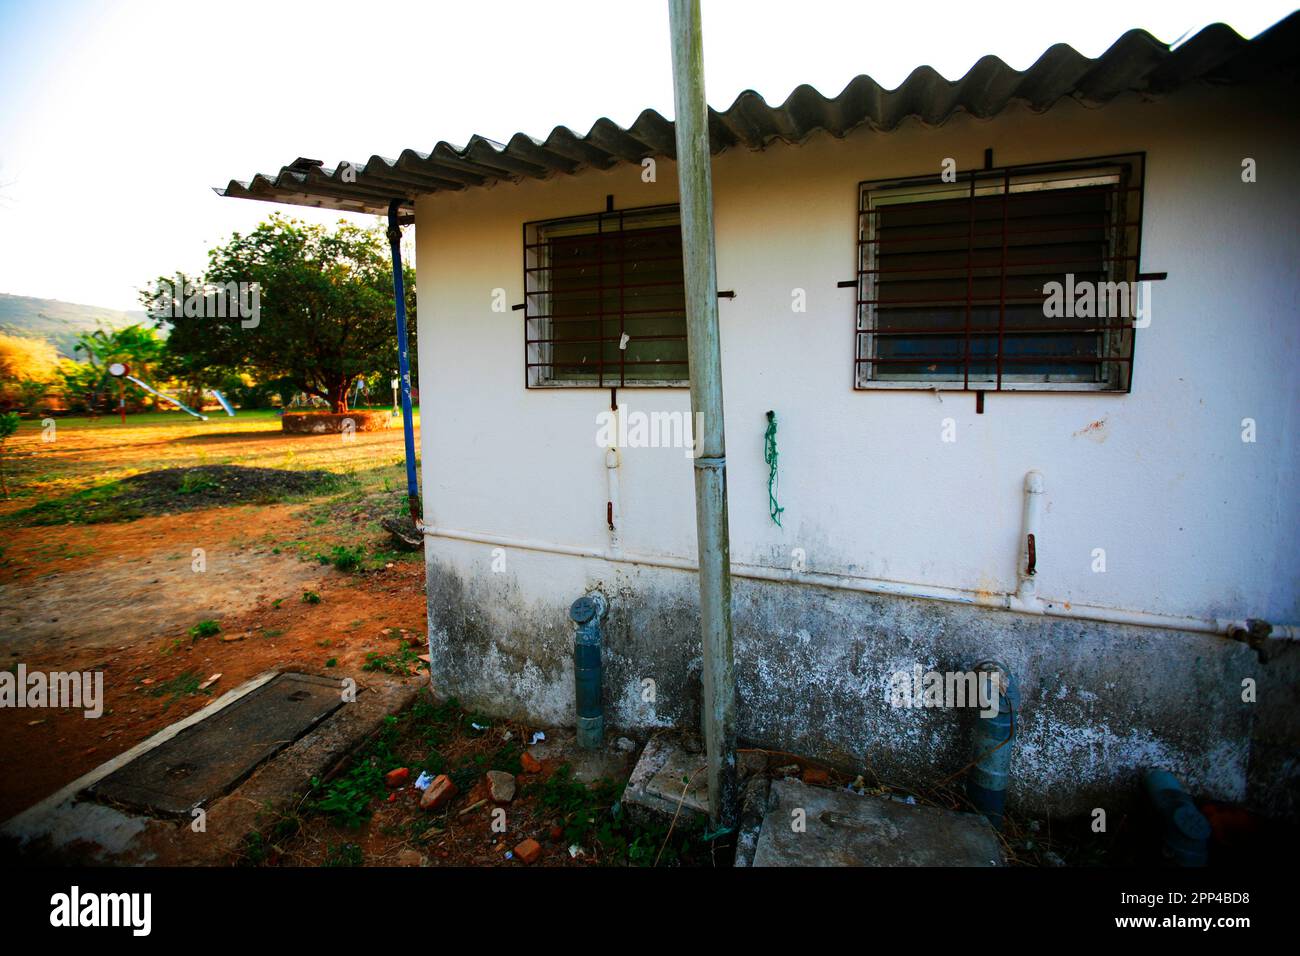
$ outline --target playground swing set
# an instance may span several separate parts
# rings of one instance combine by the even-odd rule
[[[125,424],[125,383],[129,381],[149,393],[176,406],[190,415],[203,421],[208,421],[208,416],[187,406],[178,399],[154,388],[140,379],[130,374],[130,368],[126,363],[114,362],[109,365],[107,370],[118,382],[118,408],[121,422]],[[225,397],[217,389],[206,389],[217,401],[228,416],[234,416],[235,412]]]

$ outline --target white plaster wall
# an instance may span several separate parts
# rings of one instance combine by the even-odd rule
[[[820,133],[803,146],[723,153],[714,166],[719,289],[735,289],[736,299],[720,301],[733,560],[789,566],[791,549],[804,548],[809,569],[971,589],[1014,590],[1023,475],[1041,468],[1048,492],[1038,549],[1040,594],[1056,600],[1188,616],[1300,620],[1300,553],[1294,545],[1300,499],[1295,436],[1300,395],[1297,302],[1300,140],[1293,114],[1279,98],[1239,89],[1190,91],[1157,103],[1128,99],[1097,110],[1066,101],[1044,115],[1016,108],[989,122],[959,116],[937,130],[913,123],[888,135],[861,130],[840,141]],[[963,169],[979,165],[988,146],[999,165],[1147,151],[1142,269],[1170,273],[1155,289],[1153,325],[1139,332],[1131,395],[987,394],[985,415],[974,414],[974,395],[853,391],[853,291],[835,284],[853,276],[858,181],[936,171],[948,155]],[[609,405],[608,390],[524,389],[523,312],[492,312],[492,289],[505,288],[508,303],[522,302],[522,222],[599,211],[610,192],[620,208],[675,201],[676,169],[660,160],[656,184],[642,183],[640,166],[428,197],[416,204],[425,520],[440,527],[596,547],[606,544],[604,453],[595,445],[596,415]],[[623,546],[629,550],[694,557],[692,466],[679,449],[626,449],[622,471]],[[767,409],[779,414],[781,529],[768,520],[763,434]],[[643,411],[688,409],[686,390],[619,389],[619,400]],[[576,597],[545,593],[547,578],[528,576],[533,600]],[[1259,182],[1241,183],[1241,159],[1257,159]],[[1258,442],[1241,442],[1241,419],[1257,420]],[[807,290],[807,314],[791,312],[791,290]],[[939,440],[946,416],[958,422],[957,443]],[[1108,572],[1091,572],[1092,551],[1106,548]]]

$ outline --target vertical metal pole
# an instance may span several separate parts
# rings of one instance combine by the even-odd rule
[[[416,476],[410,372],[409,366],[404,285],[400,245],[401,234],[398,220],[401,200],[395,198],[390,202],[388,214],[388,233],[391,249],[395,298],[396,325],[406,465],[408,500],[411,518],[418,529],[421,519],[418,488]]]
[[[736,725],[722,382],[721,376],[708,115],[704,85],[700,0],[669,0],[675,112],[675,126],[684,262],[691,403],[696,424],[694,461],[703,665],[703,713],[711,819],[715,827],[734,825],[736,815],[735,784]]]

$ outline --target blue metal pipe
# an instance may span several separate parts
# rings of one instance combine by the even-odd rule
[[[1150,770],[1144,774],[1143,781],[1149,797],[1164,821],[1164,855],[1181,867],[1200,867],[1208,864],[1208,843],[1212,830],[1210,823],[1195,805],[1179,780],[1166,770]]]
[[[602,692],[602,638],[601,622],[607,611],[607,602],[599,592],[593,592],[573,602],[569,612],[570,619],[577,625],[574,646],[575,684],[577,717],[576,736],[578,746],[585,749],[599,749],[603,744],[604,726]]]
[[[416,474],[410,372],[409,366],[404,283],[400,245],[401,235],[398,219],[401,200],[393,199],[390,203],[388,213],[388,235],[392,255],[398,349],[399,372],[401,391],[408,500],[411,517],[418,527],[421,516],[420,502]]]
[[[977,721],[973,745],[974,765],[967,779],[967,796],[975,808],[997,829],[1002,827],[1015,728],[1015,715],[1019,708],[1019,683],[1006,667],[995,661],[985,661],[976,665],[975,670],[980,677],[981,687],[986,679],[991,682],[1000,674],[1002,678],[997,685],[988,685],[996,689],[997,713],[986,717],[982,713]]]

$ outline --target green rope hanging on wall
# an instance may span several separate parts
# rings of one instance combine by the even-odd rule
[[[765,461],[769,467],[769,480],[768,484],[770,516],[777,526],[781,526],[780,515],[785,509],[778,504],[776,494],[778,463],[778,452],[776,442],[777,425],[774,411],[769,410],[766,414],[768,423],[765,435]]]

